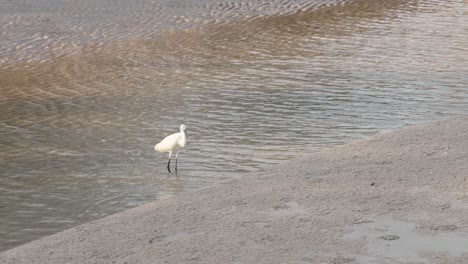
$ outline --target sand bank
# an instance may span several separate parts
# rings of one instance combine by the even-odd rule
[[[151,203],[61,232],[10,250],[0,254],[0,263],[409,263],[468,263],[468,164],[468,117],[459,117],[413,126],[397,131],[378,135],[369,139],[330,149],[208,188]]]

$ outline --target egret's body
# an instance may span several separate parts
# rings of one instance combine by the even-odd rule
[[[171,158],[173,153],[175,153],[176,159],[176,161],[175,170],[177,174],[177,161],[179,150],[185,148],[186,144],[186,136],[185,129],[186,131],[185,125],[182,124],[180,127],[180,131],[181,132],[172,134],[166,137],[159,143],[155,145],[155,150],[159,152],[169,152],[169,160],[167,166],[169,173],[171,173],[170,166]]]

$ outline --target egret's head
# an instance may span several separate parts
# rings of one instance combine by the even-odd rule
[[[180,127],[180,131],[183,132],[187,131],[186,130],[186,128],[184,124],[183,123]]]

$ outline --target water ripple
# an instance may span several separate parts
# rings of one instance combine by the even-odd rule
[[[17,3],[0,0],[0,111],[0,191],[0,250],[94,219],[147,202],[205,186],[326,148],[425,120],[467,113],[468,96],[466,92],[468,43],[466,38],[467,8],[463,1],[375,1],[371,0],[339,1],[158,1],[99,1],[82,0],[70,2],[42,0]],[[179,162],[179,178],[165,174],[166,155],[155,154],[153,147],[163,136],[175,132],[182,122],[188,126],[189,144],[187,153],[182,153]]]

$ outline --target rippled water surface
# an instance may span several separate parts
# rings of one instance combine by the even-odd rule
[[[422,121],[468,113],[468,6],[464,0],[444,1],[383,1],[361,0],[352,1],[292,0],[263,1],[235,0],[228,2],[210,0],[194,1],[126,1],[0,0],[0,251],[67,228],[148,202],[205,186],[329,147]],[[153,146],[166,135],[177,132],[181,122],[187,126],[189,142],[188,150],[179,156],[179,173],[177,177],[166,173],[167,155],[154,152]]]

